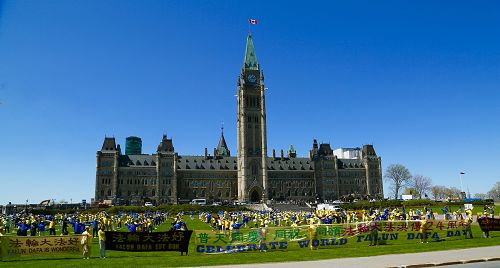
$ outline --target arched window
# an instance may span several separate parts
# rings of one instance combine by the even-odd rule
[[[155,190],[152,190],[152,196],[155,196]]]
[[[110,196],[111,196],[111,189],[108,189],[107,195]]]

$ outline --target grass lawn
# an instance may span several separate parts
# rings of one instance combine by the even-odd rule
[[[287,250],[280,250],[264,252],[255,251],[213,255],[196,253],[194,233],[190,243],[190,251],[188,256],[180,256],[180,252],[139,252],[107,251],[107,259],[99,259],[99,248],[97,239],[93,239],[92,252],[93,259],[86,260],[74,255],[64,255],[42,256],[26,258],[10,259],[0,263],[0,267],[110,267],[153,267],[202,266],[232,264],[241,264],[271,262],[300,261],[352,257],[361,257],[377,255],[419,252],[443,250],[485,246],[500,245],[500,232],[491,232],[491,238],[484,239],[478,226],[474,224],[473,229],[474,239],[464,239],[463,237],[451,238],[443,242],[431,242],[422,245],[418,240],[406,240],[406,233],[400,233],[401,238],[396,241],[387,241],[387,245],[380,245],[376,247],[369,247],[367,242],[356,243],[356,238],[351,238],[346,245],[320,248],[314,251],[299,248],[296,242],[290,242]],[[211,231],[209,226],[200,222],[196,219],[192,221],[186,217],[187,224],[190,229]],[[159,227],[156,231],[164,231],[169,229],[170,223],[168,222]]]

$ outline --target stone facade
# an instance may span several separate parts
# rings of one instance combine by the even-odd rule
[[[278,157],[274,150],[270,158],[267,153],[266,118],[264,76],[256,57],[252,37],[248,35],[244,63],[237,84],[237,157],[231,156],[223,132],[217,147],[210,156],[206,148],[203,156],[183,156],[175,152],[172,141],[164,135],[155,154],[125,155],[114,138],[105,137],[101,150],[97,152],[95,200],[122,200],[127,203],[137,203],[148,200],[156,204],[173,203],[199,198],[217,201],[238,201],[254,202],[272,200],[286,200],[309,201],[318,199],[335,200],[348,195],[371,198],[383,198],[381,158],[377,156],[372,145],[365,145],[361,148],[351,148],[336,151],[349,151],[349,158],[343,158],[342,154],[334,153],[329,144],[318,144],[315,139],[308,157],[298,157],[292,146],[285,155],[282,149]]]

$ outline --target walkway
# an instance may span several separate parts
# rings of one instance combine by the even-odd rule
[[[368,268],[403,267],[409,268],[426,267],[477,262],[494,261],[500,265],[500,246],[494,246],[490,247],[484,247],[443,251],[401,254],[373,256],[372,257],[344,258],[313,261],[255,264],[216,266],[209,266],[224,268],[232,267],[245,268],[252,268],[256,267],[261,268],[273,267],[284,268],[323,267],[361,268],[363,267]]]

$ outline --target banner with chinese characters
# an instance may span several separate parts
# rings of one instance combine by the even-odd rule
[[[435,241],[442,241],[460,239],[471,237],[471,226],[466,220],[448,221],[428,221],[411,220],[407,221],[376,221],[363,223],[307,225],[295,227],[265,227],[249,229],[245,228],[235,231],[229,231],[215,230],[211,231],[203,230],[194,231],[194,241],[196,253],[206,253],[210,254],[229,253],[245,251],[260,251],[328,248],[364,244],[371,245],[392,243],[396,244],[425,243]]]
[[[47,255],[63,253],[69,253],[82,254],[83,251],[81,243],[82,235],[73,235],[69,236],[0,236],[0,256],[3,258],[18,256]]]
[[[105,232],[106,238],[106,250],[133,251],[173,251],[188,252],[188,248],[191,235],[193,231],[189,230],[190,231],[180,231],[158,232],[149,233],[145,232],[115,232],[107,231]]]
[[[500,219],[496,218],[483,217],[478,219],[478,222],[482,231],[486,232],[493,231],[500,231]]]

